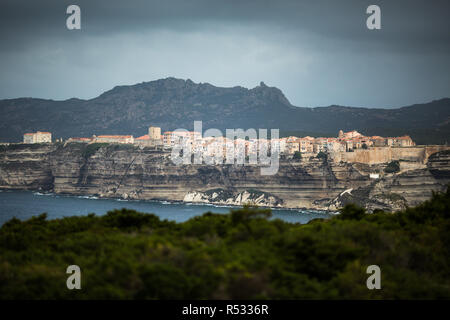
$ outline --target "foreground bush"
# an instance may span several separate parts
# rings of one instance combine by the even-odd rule
[[[208,213],[183,223],[163,221],[156,216],[124,209],[113,211],[100,217],[94,215],[73,217],[49,221],[42,215],[23,222],[13,218],[0,228],[0,299],[244,299],[255,298],[294,299],[304,298],[335,299],[411,299],[450,298],[450,190],[442,194],[435,194],[431,200],[415,208],[392,214],[379,211],[373,214],[365,214],[364,210],[353,205],[346,206],[340,215],[328,220],[314,220],[304,226],[270,219],[270,210],[261,210],[249,207],[233,211],[227,215]],[[71,290],[66,289],[66,267],[73,264],[79,265],[82,272],[82,290]],[[370,265],[378,265],[381,269],[381,290],[368,290],[366,268]]]

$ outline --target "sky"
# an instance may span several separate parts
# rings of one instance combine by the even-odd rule
[[[262,82],[280,88],[293,105],[304,107],[336,105],[389,108],[421,103],[450,96],[450,1],[446,0],[368,0],[275,0],[129,0],[125,1],[107,0],[0,0],[0,99],[30,97],[60,100],[72,98],[91,99],[118,85],[127,85],[170,77],[181,78],[222,87],[240,86],[252,88]],[[81,8],[81,30],[68,30],[66,26],[67,6],[75,4]],[[367,6],[377,4],[381,10],[381,30],[369,30],[366,26]]]

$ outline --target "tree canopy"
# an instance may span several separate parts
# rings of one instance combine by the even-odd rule
[[[341,214],[329,219],[315,219],[304,225],[285,222],[271,217],[271,210],[248,207],[231,210],[230,214],[216,214],[209,212],[181,223],[162,220],[155,215],[125,209],[112,211],[103,216],[89,215],[47,220],[45,214],[23,221],[11,219],[0,228],[0,299],[267,299],[413,299],[450,298],[450,190],[444,193],[434,194],[432,199],[417,207],[394,213],[379,211],[368,215],[363,209],[350,204],[341,210]],[[366,286],[367,275],[366,270],[369,265],[379,265],[382,274],[381,290],[368,290]],[[81,268],[81,290],[68,290],[66,268],[74,264]]]

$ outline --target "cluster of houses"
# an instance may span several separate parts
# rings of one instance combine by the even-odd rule
[[[340,130],[338,136],[339,137],[320,137],[316,138],[307,136],[301,138],[293,136],[285,138],[285,149],[286,153],[290,154],[298,151],[302,153],[311,153],[316,154],[320,152],[351,152],[357,149],[367,149],[370,147],[405,147],[416,146],[410,136],[392,137],[370,136],[365,136],[355,130],[347,132]]]
[[[357,149],[366,149],[372,147],[383,147],[387,146],[396,147],[408,147],[416,145],[409,136],[393,137],[365,136],[356,131],[344,132],[340,129],[338,137],[297,137],[293,136],[277,139],[268,140],[264,139],[229,139],[225,137],[202,137],[201,132],[189,131],[168,131],[161,134],[161,127],[150,126],[147,135],[135,138],[131,135],[95,135],[89,138],[69,138],[66,142],[91,143],[106,143],[133,144],[142,146],[168,148],[172,148],[176,145],[189,145],[193,154],[199,152],[212,157],[218,153],[222,154],[226,153],[227,148],[233,147],[235,151],[240,151],[247,156],[257,153],[261,145],[267,145],[270,150],[271,144],[277,144],[281,154],[294,154],[297,152],[307,155],[313,155],[322,152],[351,152]],[[35,133],[26,133],[24,136],[24,143],[36,143],[51,142],[51,133],[39,131]]]

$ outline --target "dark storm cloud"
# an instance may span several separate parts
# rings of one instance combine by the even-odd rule
[[[35,96],[51,98],[92,97],[117,84],[128,84],[170,76],[176,76],[225,86],[242,85],[252,87],[262,80],[283,90],[292,103],[299,105],[325,105],[335,103],[350,105],[375,106],[401,105],[449,96],[450,44],[449,1],[368,1],[364,0],[346,1],[329,0],[293,1],[238,0],[218,1],[207,0],[135,1],[45,1],[2,0],[0,7],[0,65],[2,72],[0,79],[0,97]],[[68,31],[65,26],[66,9],[69,4],[78,4],[82,11],[82,31]],[[382,11],[382,30],[371,31],[365,27],[366,9],[369,4],[378,4]]]
[[[2,0],[0,15],[3,35],[23,36],[28,37],[36,34],[29,32],[37,30],[47,32],[51,35],[64,30],[65,10],[69,4],[77,4],[83,9],[84,27],[89,32],[106,35],[117,32],[144,30],[150,28],[166,28],[181,31],[188,29],[210,27],[232,24],[243,25],[265,25],[294,32],[298,30],[308,31],[332,38],[352,39],[357,41],[365,39],[370,31],[360,27],[365,25],[365,10],[369,4],[378,4],[383,10],[383,31],[378,38],[397,44],[409,44],[419,50],[427,48],[421,44],[434,45],[440,47],[449,45],[449,20],[450,2],[446,0],[424,0],[418,1],[408,0],[386,1],[349,0],[345,1],[327,0],[302,1],[296,0],[224,0],[220,1],[208,0],[181,0],[159,1],[137,0],[131,1],[91,0],[67,1],[44,0],[31,2],[27,0]]]

